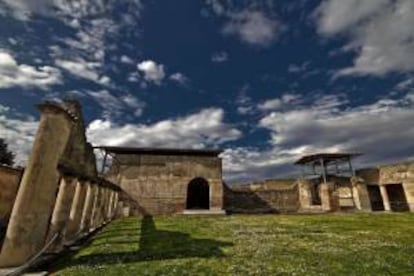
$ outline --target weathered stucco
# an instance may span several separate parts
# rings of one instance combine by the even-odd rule
[[[224,207],[227,212],[232,213],[289,213],[296,212],[299,207],[299,195],[297,187],[294,183],[294,180],[268,180],[260,182],[256,182],[245,185],[224,185]]]
[[[182,213],[186,208],[188,183],[197,178],[205,179],[209,184],[210,209],[222,209],[223,205],[222,169],[221,158],[210,156],[184,155],[163,155],[146,153],[148,154],[117,154],[115,158],[116,162],[116,166],[112,167],[108,177],[112,181],[120,184],[121,188],[138,204],[141,212],[151,214],[161,214]]]
[[[14,168],[8,166],[0,165],[0,229],[2,229],[6,226],[11,213],[16,196],[18,189],[21,177],[23,170]]]

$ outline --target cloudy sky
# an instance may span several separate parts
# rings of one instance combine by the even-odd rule
[[[46,99],[78,98],[83,105],[88,138],[94,145],[196,148],[222,148],[226,181],[234,182],[285,176],[296,172],[291,164],[303,154],[344,151],[365,153],[357,162],[359,167],[414,158],[414,0],[302,0],[298,1],[266,0],[187,0],[177,1],[141,0],[0,0],[0,137],[5,138],[16,153],[18,164],[24,164],[32,144],[39,118],[34,105]]]

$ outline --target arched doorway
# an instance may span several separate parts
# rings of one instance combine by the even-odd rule
[[[202,178],[195,178],[188,184],[187,191],[187,201],[186,208],[189,209],[209,209],[210,206],[209,201],[210,196],[209,187],[208,181]]]

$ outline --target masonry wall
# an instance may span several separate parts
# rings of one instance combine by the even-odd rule
[[[414,161],[409,162],[405,162],[396,164],[381,166],[379,168],[379,185],[396,184],[402,184],[403,186],[408,205],[409,205],[410,211],[414,212]]]
[[[123,155],[117,154],[116,158],[118,166],[112,168],[109,174],[109,179],[115,183],[119,183],[122,189],[139,205],[139,209],[142,213],[153,214],[166,214],[181,213],[186,209],[187,193],[187,188],[190,181],[196,178],[203,178],[208,182],[210,191],[210,209],[222,209],[223,203],[222,171],[221,164],[221,159],[217,157],[202,156],[168,155],[155,155],[149,154]]]
[[[294,180],[269,180],[263,182],[253,183],[246,185],[234,185],[232,186],[224,185],[224,208],[229,213],[289,213],[296,212],[299,208],[299,195],[297,187],[294,183]]]
[[[14,168],[8,166],[0,165],[0,233],[2,233],[6,226],[10,216],[17,193],[21,177],[23,170]]]

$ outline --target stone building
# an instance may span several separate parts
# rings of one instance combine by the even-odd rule
[[[119,185],[139,206],[138,212],[151,215],[160,214],[201,213],[219,214],[224,213],[223,205],[222,161],[218,156],[222,151],[214,150],[143,148],[109,147],[97,147],[112,156],[112,164],[107,174],[106,178]]]
[[[366,191],[360,199],[366,209],[374,211],[409,211],[414,212],[414,161],[409,161],[394,164],[384,165],[373,168],[363,169],[357,171],[357,175],[361,183],[366,187]]]

